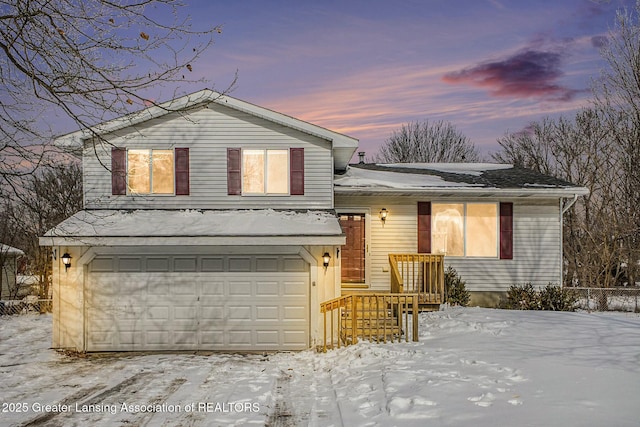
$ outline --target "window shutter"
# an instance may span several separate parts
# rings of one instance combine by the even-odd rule
[[[112,148],[111,157],[112,190],[112,195],[126,195],[126,149],[118,148]]]
[[[290,195],[304,195],[304,148],[290,148]]]
[[[189,167],[189,148],[175,148],[175,195],[190,195]]]
[[[431,253],[431,202],[418,202],[418,253]]]
[[[504,203],[500,202],[500,259],[513,259],[513,203]]]
[[[241,160],[241,148],[227,148],[227,173],[228,195],[241,195],[242,189]]]

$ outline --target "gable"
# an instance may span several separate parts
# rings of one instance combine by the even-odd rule
[[[318,209],[329,209],[333,207],[332,200],[333,159],[331,141],[240,111],[216,105],[202,105],[180,113],[176,112],[146,121],[139,126],[124,128],[102,137],[109,142],[94,145],[92,140],[85,141],[84,154],[85,208],[160,208],[201,209],[262,208],[266,206],[275,208]],[[291,179],[286,195],[270,195],[268,199],[243,195],[241,191],[231,194],[228,190],[229,182],[227,153],[229,149],[242,150],[281,150],[289,154]],[[150,157],[156,150],[173,152],[175,157],[175,190],[168,195],[158,195],[147,192],[134,194],[126,188],[126,150],[150,150]],[[116,159],[118,149],[122,151],[122,158]],[[179,153],[189,157],[179,159]]]
[[[254,117],[277,126],[297,131],[307,135],[328,141],[333,149],[334,169],[343,171],[347,166],[348,162],[358,146],[358,140],[353,138],[274,111],[206,89],[205,90],[188,95],[97,125],[90,129],[80,130],[57,138],[54,142],[59,147],[73,150],[82,147],[84,142],[97,136],[103,137],[116,134],[122,135],[133,128],[140,131],[154,126],[148,122],[172,120],[169,116],[189,114],[190,110],[201,108],[213,108],[222,107],[227,110],[226,115],[233,115],[232,111],[240,112],[248,116]]]

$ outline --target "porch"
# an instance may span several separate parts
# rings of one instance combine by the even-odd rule
[[[360,338],[375,342],[418,341],[418,316],[414,315],[422,311],[438,310],[447,297],[444,282],[444,255],[415,254],[389,254],[390,287],[388,292],[362,292],[354,291],[320,304],[320,311],[323,318],[323,350],[357,343]]]

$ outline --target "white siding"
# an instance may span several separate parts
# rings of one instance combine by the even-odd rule
[[[321,209],[332,208],[332,188],[333,166],[330,142],[217,104],[213,104],[208,108],[198,108],[182,114],[173,113],[108,137],[109,143],[95,147],[88,141],[84,155],[85,208],[173,208],[186,209],[271,208]],[[111,150],[112,146],[132,148],[149,148],[164,149],[181,147],[190,148],[190,196],[111,196]],[[301,147],[305,149],[305,196],[227,196],[227,172],[226,149],[233,148],[280,148]]]
[[[367,208],[371,213],[367,224],[370,228],[370,238],[368,242],[368,259],[370,276],[367,282],[372,290],[388,291],[390,281],[388,269],[388,253],[415,253],[417,249],[417,201],[470,202],[474,201],[491,202],[514,202],[513,224],[514,228],[514,258],[510,260],[502,260],[495,258],[465,258],[447,257],[445,263],[454,267],[466,283],[467,289],[473,291],[505,291],[513,284],[529,282],[542,286],[550,282],[558,283],[560,276],[560,233],[559,204],[557,200],[536,201],[521,199],[502,200],[485,198],[473,200],[467,199],[436,199],[405,197],[347,197],[336,195],[336,209],[340,212],[361,210]],[[388,211],[388,217],[384,225],[379,218],[379,212],[384,206]]]

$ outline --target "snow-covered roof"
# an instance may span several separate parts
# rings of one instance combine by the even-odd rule
[[[508,164],[482,163],[405,163],[401,164],[361,164],[351,165],[344,173],[334,176],[335,194],[426,194],[435,196],[442,195],[487,196],[516,197],[534,196],[545,197],[567,197],[588,194],[587,189],[562,180]]]
[[[24,255],[23,251],[17,248],[7,245],[0,243],[0,254],[4,254],[11,255],[19,256]]]
[[[147,245],[173,244],[190,245],[223,244],[227,245],[290,244],[344,244],[344,237],[337,218],[334,213],[325,211],[278,211],[270,209],[258,210],[137,210],[133,211],[111,210],[82,210],[49,231],[40,240],[41,245],[89,244],[96,245],[119,244],[117,245],[140,244],[141,237]]]
[[[89,129],[83,129],[56,138],[54,144],[62,148],[71,149],[82,149],[83,141],[98,135],[103,135],[121,130],[173,112],[185,110],[202,104],[216,103],[312,135],[330,141],[333,149],[335,166],[337,170],[344,170],[358,146],[358,140],[354,138],[263,107],[258,106],[209,89],[205,89],[200,91],[149,107],[137,112],[99,124]]]

